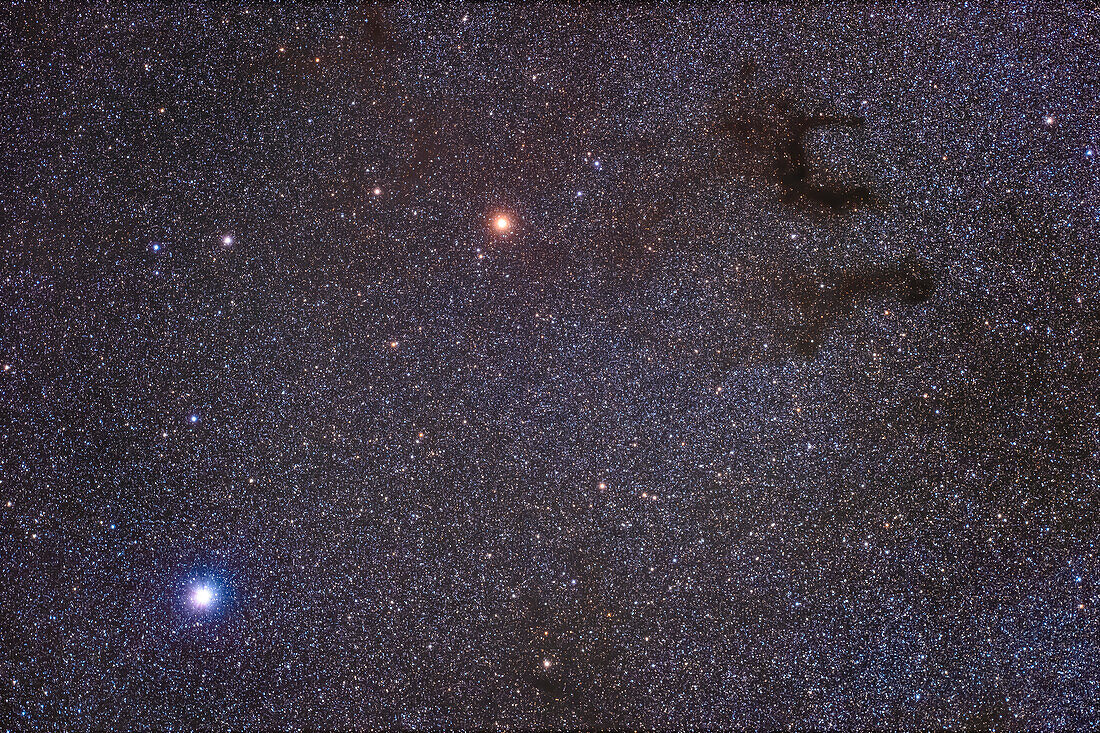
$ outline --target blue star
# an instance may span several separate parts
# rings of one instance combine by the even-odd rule
[[[217,598],[217,594],[215,588],[209,584],[205,583],[201,583],[193,587],[191,592],[190,601],[193,607],[200,610],[208,608],[216,602]]]

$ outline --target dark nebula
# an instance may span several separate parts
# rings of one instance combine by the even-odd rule
[[[810,113],[792,108],[785,100],[762,100],[765,112],[753,107],[752,111],[734,110],[730,117],[719,119],[719,130],[729,134],[731,141],[753,155],[762,156],[766,167],[763,172],[779,184],[783,202],[835,214],[853,212],[876,203],[877,199],[868,186],[853,182],[821,182],[814,179],[814,166],[806,148],[809,136],[816,131],[843,130],[861,130],[866,122],[858,117],[833,115],[822,112]]]

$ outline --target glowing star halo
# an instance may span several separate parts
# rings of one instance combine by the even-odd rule
[[[194,588],[191,595],[191,602],[193,606],[200,609],[204,609],[208,607],[214,602],[215,596],[214,590],[208,585],[204,584]]]
[[[509,218],[503,214],[498,214],[493,220],[493,228],[499,233],[505,233],[511,229],[512,224]]]

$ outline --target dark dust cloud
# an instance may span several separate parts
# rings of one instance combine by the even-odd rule
[[[324,728],[1088,729],[1100,725],[1100,407],[1099,15],[1085,4],[1012,3],[980,10],[951,4],[629,8],[574,5],[327,8],[16,5],[3,15],[0,365],[0,728]]]

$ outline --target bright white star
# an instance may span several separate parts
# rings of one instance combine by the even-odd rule
[[[193,605],[199,608],[205,608],[211,605],[215,596],[213,589],[207,585],[200,585],[193,590],[191,600]]]

